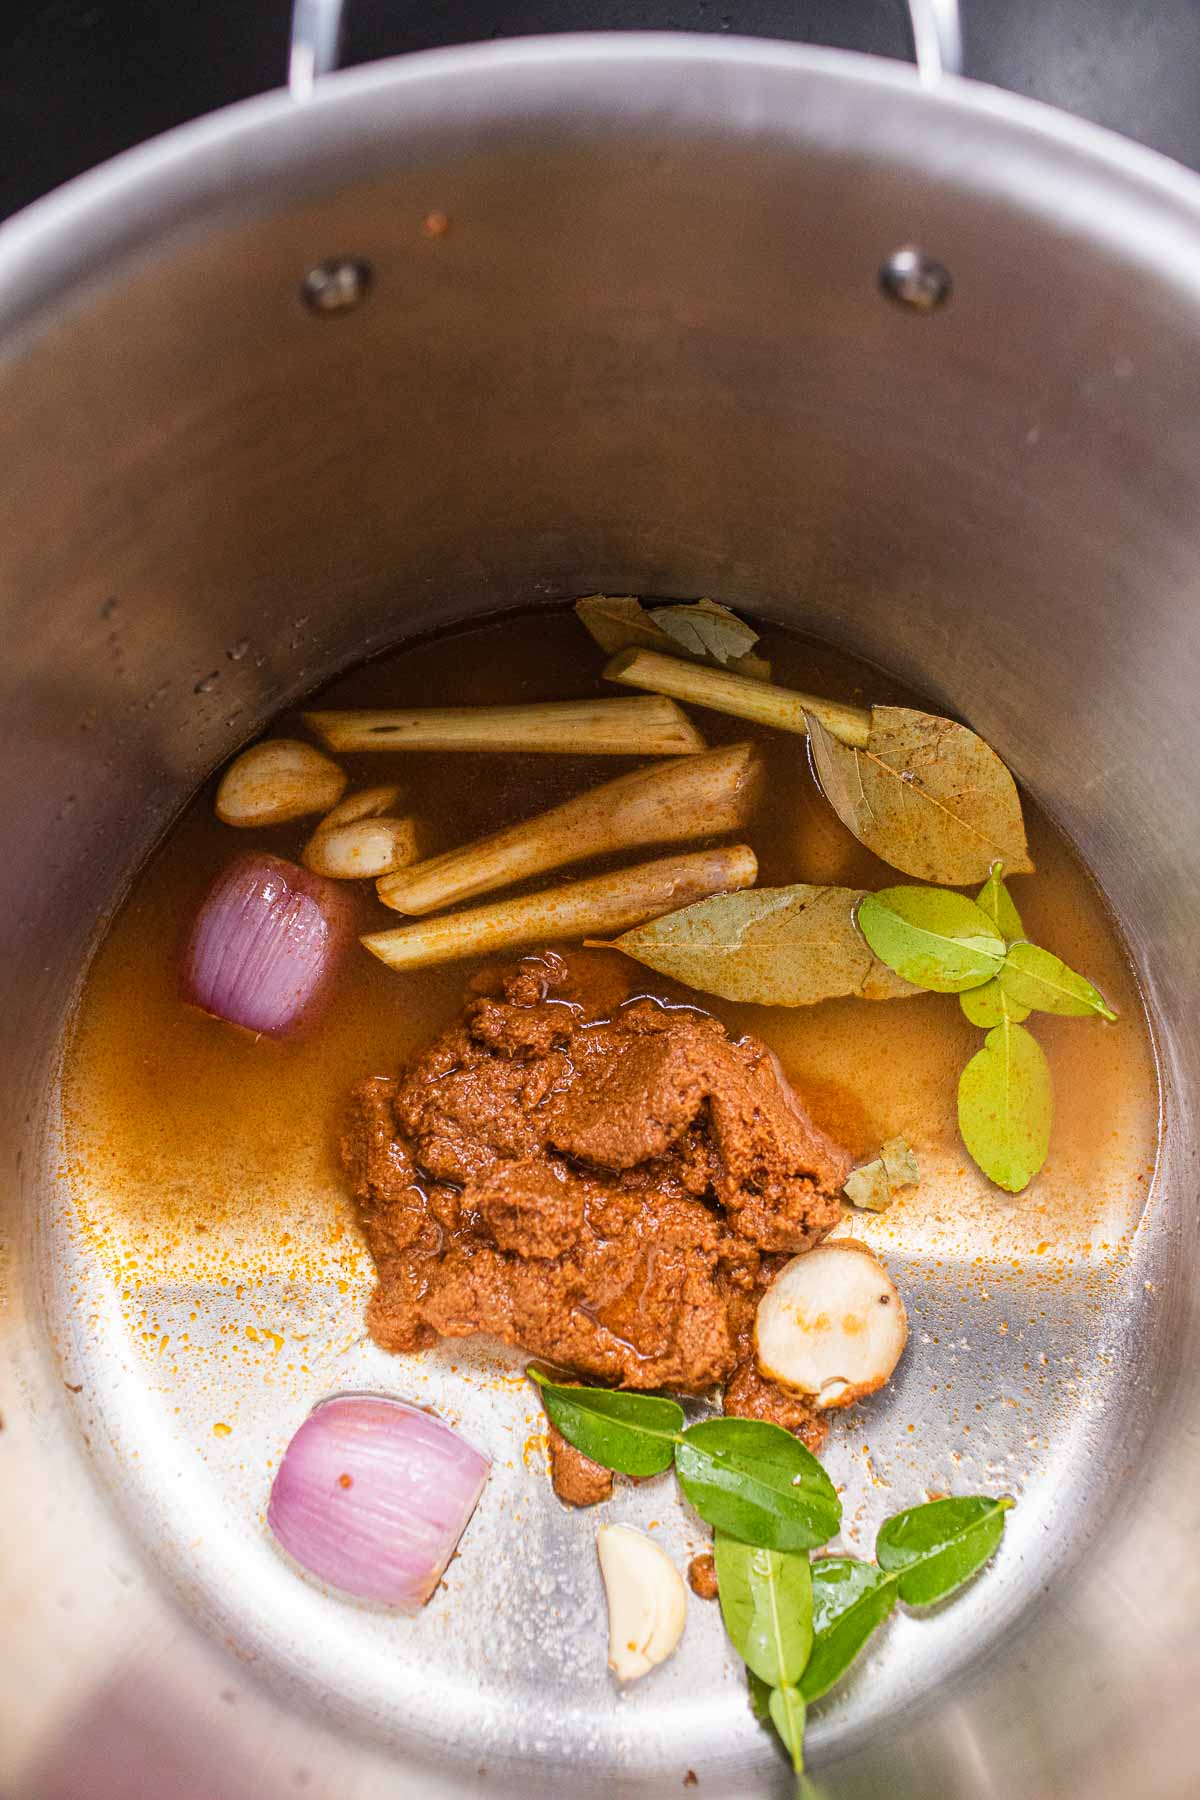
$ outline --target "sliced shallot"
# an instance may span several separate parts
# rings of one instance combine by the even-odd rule
[[[288,1554],[310,1574],[356,1598],[411,1609],[424,1605],[433,1593],[478,1502],[490,1470],[490,1461],[438,1417],[386,1396],[346,1395],[326,1400],[309,1415],[290,1442],[272,1487],[267,1516],[270,1529]]]
[[[201,906],[184,955],[183,980],[186,997],[211,1014],[257,1033],[279,1036],[298,1024],[320,998],[351,940],[354,921],[354,906],[342,888],[282,859],[262,852],[238,857],[217,878]]]
[[[831,1240],[787,1262],[759,1303],[755,1329],[756,1358],[760,1372],[784,1387],[811,1397],[819,1408],[846,1407],[885,1385],[898,1362],[907,1338],[907,1321],[902,1298],[884,1267],[866,1247],[851,1240]]]

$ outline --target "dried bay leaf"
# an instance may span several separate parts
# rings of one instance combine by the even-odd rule
[[[668,654],[681,655],[767,682],[770,678],[770,663],[751,652],[759,634],[726,608],[708,599],[646,610],[636,597],[594,594],[576,601],[574,612],[596,642],[609,656],[630,648],[648,649]]]
[[[662,650],[670,648],[669,641],[664,643],[665,634],[653,624],[637,598],[630,596],[621,597],[597,594],[580,598],[575,604],[575,613],[589,633],[605,652],[611,655],[624,648],[638,647]]]
[[[736,663],[752,650],[760,635],[728,609],[708,599],[703,599],[691,604],[675,604],[651,609],[649,616],[685,653],[714,660],[723,666]]]
[[[1023,1190],[1042,1167],[1047,1154],[1053,1113],[1053,1087],[1048,1063],[1039,1043],[1025,1027],[1006,1020],[989,1031],[983,1046],[961,1072],[958,1091],[958,1123],[967,1151],[986,1176],[1009,1193]]]
[[[808,717],[810,746],[821,787],[835,812],[862,843],[894,867],[928,881],[953,886],[986,879],[998,859],[1014,874],[1031,870],[1019,797],[1013,777],[995,752],[965,725],[909,708],[873,706],[868,742],[861,750],[836,739],[813,714]]]
[[[612,946],[659,972],[707,993],[738,1001],[789,1006],[811,1005],[823,999],[851,995],[874,1000],[910,997],[916,990],[875,956],[854,923],[854,909],[864,898],[864,890],[797,884],[788,887],[755,889],[713,897],[623,933]]]
[[[847,1199],[858,1208],[875,1212],[885,1212],[891,1204],[894,1197],[883,1161],[881,1156],[853,1171],[843,1186],[843,1191]]]
[[[842,1190],[856,1207],[878,1212],[885,1211],[902,1188],[919,1184],[919,1169],[915,1155],[904,1138],[897,1136],[885,1142],[878,1157],[852,1172]]]

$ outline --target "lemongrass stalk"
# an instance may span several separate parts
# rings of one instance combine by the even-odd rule
[[[656,696],[634,699],[605,699],[504,706],[457,707],[391,711],[317,711],[304,714],[307,723],[326,745],[343,753],[370,751],[437,751],[528,752],[589,755],[686,755],[705,750],[705,741],[695,727],[671,700]]]
[[[567,865],[644,846],[697,840],[744,828],[761,786],[761,758],[751,745],[741,744],[650,766],[603,784],[555,808],[485,838],[384,876],[377,884],[378,897],[395,911],[418,916]]]
[[[757,876],[757,860],[749,846],[738,845],[665,858],[506,901],[441,915],[361,938],[366,948],[394,969],[410,969],[514,948],[616,933],[715,894],[751,886]]]
[[[871,718],[869,710],[789,690],[766,682],[646,650],[634,649],[619,653],[606,665],[605,678],[664,696],[798,734],[807,735],[806,713],[815,715],[834,736],[855,747],[864,747],[870,734]]]

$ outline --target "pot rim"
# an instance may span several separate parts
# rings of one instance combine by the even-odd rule
[[[931,166],[945,179],[966,126],[984,130],[970,169],[956,171],[982,194],[1020,194],[1026,205],[1047,205],[1032,183],[1030,158],[1058,164],[1066,185],[1086,176],[1108,187],[1099,211],[1079,192],[1060,221],[1087,230],[1178,282],[1186,278],[1185,255],[1200,248],[1200,176],[1162,154],[1042,102],[963,77],[946,76],[932,89],[913,67],[881,56],[754,38],[682,33],[600,32],[534,36],[410,53],[322,77],[311,100],[298,101],[283,87],[220,109],[142,143],[62,185],[0,226],[0,342],[10,341],[71,288],[87,283],[116,260],[145,251],[166,231],[246,209],[245,179],[253,173],[259,197],[320,191],[329,185],[326,164],[346,166],[347,153],[368,133],[362,102],[386,102],[378,126],[388,140],[413,131],[445,138],[448,116],[462,137],[511,123],[571,113],[573,124],[618,131],[640,116],[753,137],[789,127],[806,136],[807,113],[795,101],[781,113],[770,85],[800,82],[846,100],[885,96],[923,118]],[[1200,269],[1189,284],[1200,304]],[[724,108],[713,111],[714,89],[720,90]]]

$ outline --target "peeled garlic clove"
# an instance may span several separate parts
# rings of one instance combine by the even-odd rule
[[[401,870],[416,859],[417,847],[414,821],[386,816],[399,799],[399,786],[376,786],[345,796],[324,818],[303,851],[301,861],[313,872],[332,879],[375,878]]]
[[[404,868],[416,858],[416,834],[412,819],[366,817],[333,826],[324,821],[304,849],[301,860],[312,872],[334,879],[376,878]]]
[[[335,805],[321,822],[319,829],[331,829],[336,826],[392,814],[399,800],[401,789],[395,785],[370,787],[348,794]]]
[[[621,1682],[636,1680],[669,1657],[678,1644],[686,1622],[686,1596],[683,1581],[673,1562],[644,1534],[626,1525],[604,1525],[597,1532],[597,1550],[606,1593],[609,1621],[608,1665]]]
[[[272,826],[315,812],[325,813],[340,800],[348,781],[341,769],[314,747],[298,740],[280,739],[258,743],[239,755],[225,772],[218,788],[215,805],[218,817],[227,824],[242,828]]]
[[[881,1388],[891,1376],[907,1341],[907,1319],[902,1299],[886,1270],[866,1247],[851,1240],[834,1240],[787,1262],[758,1305],[755,1329],[756,1358],[760,1372],[783,1387],[810,1397],[822,1408],[843,1408]]]

